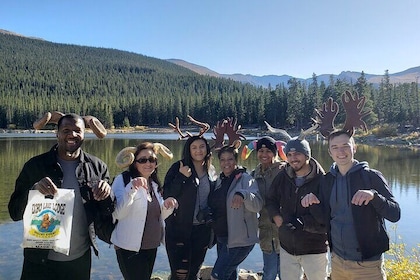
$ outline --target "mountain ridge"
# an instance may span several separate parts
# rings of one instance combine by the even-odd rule
[[[201,75],[207,75],[213,77],[229,79],[243,83],[248,83],[255,86],[267,88],[270,86],[274,87],[277,85],[282,84],[287,85],[287,83],[290,79],[294,78],[301,82],[305,82],[308,84],[312,82],[312,77],[307,78],[295,77],[288,75],[278,75],[270,74],[259,76],[248,74],[234,73],[236,74],[222,74],[212,70],[204,66],[199,65],[180,59],[173,58],[169,59],[161,59],[159,60],[170,62],[179,66],[181,66],[194,72]],[[389,73],[390,83],[392,84],[418,82],[418,78],[420,77],[420,66],[416,66],[397,73]],[[324,82],[327,86],[329,84],[331,77],[335,80],[339,79],[354,83],[361,75],[361,72],[353,71],[343,71],[339,74],[325,74],[317,75],[317,79],[318,83]],[[364,73],[367,81],[377,87],[381,82],[383,75]],[[36,37],[27,36],[3,29],[0,28],[0,33],[45,41],[44,39]]]
[[[295,78],[299,81],[308,83],[312,83],[312,77],[308,78],[300,78],[287,75],[269,75],[257,76],[249,74],[220,74],[206,67],[195,64],[179,59],[168,59],[167,61],[189,69],[199,74],[230,79],[241,82],[249,83],[255,86],[261,86],[266,88],[269,86],[275,86],[279,84],[283,84],[287,85],[288,79]],[[390,83],[394,84],[405,83],[418,82],[418,78],[420,78],[420,66],[416,66],[397,73],[389,73]],[[323,82],[328,86],[331,75],[335,81],[338,79],[354,83],[361,76],[361,72],[353,71],[343,71],[339,74],[325,74],[317,75],[317,79],[318,83]],[[375,87],[379,85],[384,75],[381,75],[364,73],[366,79],[368,83],[372,83]]]

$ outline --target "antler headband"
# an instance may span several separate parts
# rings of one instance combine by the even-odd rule
[[[363,118],[371,113],[371,111],[364,111],[364,106],[366,101],[365,96],[361,96],[355,91],[354,96],[350,91],[346,91],[342,94],[341,98],[346,115],[345,123],[342,129],[344,131],[351,136],[354,135],[355,128],[360,128],[367,132],[367,126]],[[316,120],[312,119],[314,123],[309,129],[302,131],[297,138],[301,140],[307,135],[319,128],[321,135],[327,138],[331,132],[335,131],[334,121],[339,111],[339,104],[333,100],[333,98],[329,97],[320,110],[316,109],[315,110],[317,114]],[[291,136],[285,130],[272,127],[268,122],[264,121],[269,131],[275,133],[282,135],[287,141],[291,139]]]
[[[350,91],[346,91],[342,94],[341,98],[346,115],[345,123],[341,130],[346,132],[348,135],[353,136],[356,128],[360,128],[365,131],[367,131],[367,126],[363,118],[371,113],[371,111],[364,111],[364,106],[366,101],[365,96],[360,96],[356,91],[353,95]],[[339,111],[339,107],[337,102],[336,102],[330,97],[323,105],[321,110],[316,110],[317,115],[316,122],[319,126],[321,135],[327,138],[330,134],[332,132],[336,129],[334,125],[334,121]]]
[[[185,134],[181,132],[179,119],[177,116],[176,119],[175,125],[171,123],[169,123],[169,126],[173,128],[176,133],[177,131],[180,136],[179,139],[181,139],[188,138],[193,136],[190,132],[186,131]],[[196,136],[200,136],[202,135],[210,129],[210,125],[207,123],[199,122],[189,115],[187,115],[187,116],[191,122],[199,126],[200,127],[199,134]]]
[[[286,130],[282,129],[275,128],[271,126],[268,122],[264,121],[269,131],[273,133],[277,133],[284,137],[286,141],[288,141],[292,139],[292,137]],[[312,126],[309,128],[305,130],[301,130],[300,134],[296,138],[300,140],[302,140],[308,135],[314,131],[319,127],[319,123],[316,121],[312,119],[313,123],[314,122]]]
[[[226,134],[229,139],[227,145],[231,146],[239,142],[239,148],[241,143],[241,139],[246,140],[246,138],[243,134],[239,132],[242,126],[237,125],[237,121],[232,116],[217,122],[216,126],[214,126],[213,131],[215,138],[213,136],[212,138],[216,143],[211,147],[217,150],[223,147],[225,142],[224,135]]]
[[[89,116],[81,116],[84,121],[85,125],[85,127],[90,128],[93,132],[98,138],[104,138],[107,134],[107,132],[105,128],[102,124],[96,117],[88,115]],[[42,117],[33,123],[33,127],[37,130],[44,128],[47,124],[57,124],[59,120],[63,115],[64,117],[64,113],[56,111],[52,112],[46,112],[43,117]]]
[[[117,155],[115,160],[116,164],[119,168],[125,168],[131,165],[134,161],[134,154],[138,148],[134,147],[127,147],[123,149],[117,154]],[[153,143],[153,150],[155,154],[160,154],[164,157],[170,159],[174,158],[173,157],[173,153],[164,145],[160,143],[156,142],[157,143]]]

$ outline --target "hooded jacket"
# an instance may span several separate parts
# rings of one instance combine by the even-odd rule
[[[368,163],[355,161],[355,165],[348,171],[345,177],[348,195],[348,199],[350,200],[358,190],[366,189],[374,191],[374,198],[366,205],[358,206],[353,204],[349,201],[353,222],[361,256],[361,260],[365,260],[381,254],[389,249],[389,239],[386,231],[384,218],[392,222],[397,222],[400,218],[400,208],[389,189],[386,181],[381,172],[369,168]],[[337,178],[338,168],[334,162],[329,171],[323,179],[321,183],[320,196],[321,205],[323,208],[322,212],[327,216],[324,217],[328,230],[328,237],[331,248],[334,252],[334,244],[331,240],[331,199],[336,199],[332,197],[333,191],[333,187]]]

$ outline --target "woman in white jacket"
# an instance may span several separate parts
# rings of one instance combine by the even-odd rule
[[[161,186],[157,174],[157,152],[159,151],[169,157],[172,155],[168,149],[159,143],[144,142],[136,147],[129,147],[122,150],[117,156],[116,162],[120,167],[124,167],[128,166],[128,170],[122,173],[116,177],[112,185],[112,189],[116,198],[116,206],[113,216],[114,221],[118,221],[111,237],[111,241],[114,245],[120,269],[125,279],[141,279],[150,280],[157,252],[157,247],[163,242],[164,232],[164,219],[172,213],[173,209],[177,207],[177,202],[174,198],[170,197],[164,200],[161,194]]]

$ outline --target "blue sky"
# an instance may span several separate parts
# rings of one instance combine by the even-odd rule
[[[52,42],[118,49],[162,59],[175,58],[203,66],[222,74],[281,75],[285,74],[301,78],[308,78],[315,74],[338,74],[342,71],[356,71],[371,74],[395,73],[420,65],[420,0],[354,0],[350,1],[316,0],[210,0],[143,0],[98,1],[94,0],[3,0],[0,7],[0,28],[28,36],[38,37]]]

